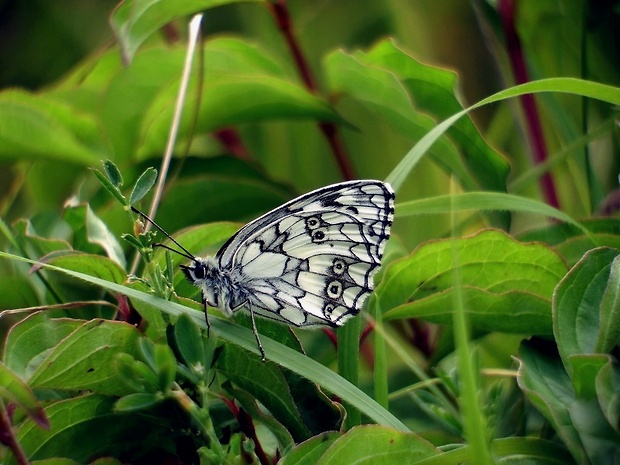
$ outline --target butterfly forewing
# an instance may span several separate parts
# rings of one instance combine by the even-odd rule
[[[394,211],[394,194],[389,185],[379,181],[351,181],[322,188],[295,199],[251,222],[240,230],[221,248],[216,257],[220,270],[230,275],[232,286],[230,298],[224,300],[246,305],[252,311],[264,317],[280,320],[298,326],[321,324],[340,325],[350,317],[356,315],[373,288],[373,276],[378,271],[385,246],[388,239]]]

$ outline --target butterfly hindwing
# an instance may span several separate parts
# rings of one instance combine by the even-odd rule
[[[379,268],[393,218],[394,194],[389,185],[379,181],[351,181],[322,188],[295,199],[253,221],[241,229],[223,246],[215,257],[221,271],[229,273],[234,284],[229,301],[245,302],[254,312],[264,317],[280,320],[298,326],[321,324],[340,325],[359,312],[363,303],[373,289],[373,277]]]

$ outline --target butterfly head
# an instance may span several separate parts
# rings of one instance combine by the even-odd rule
[[[179,265],[189,282],[201,289],[205,301],[212,307],[221,308],[219,296],[221,287],[220,284],[222,274],[215,259],[211,257],[201,258],[203,257],[195,257],[189,265]]]

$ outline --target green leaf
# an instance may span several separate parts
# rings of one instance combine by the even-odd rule
[[[34,285],[32,277],[19,274],[14,274],[7,276],[0,276],[0,295],[3,296],[0,302],[0,310],[16,309],[23,308],[34,307],[38,305],[37,291]]]
[[[17,438],[29,458],[35,460],[53,457],[64,457],[84,463],[96,456],[109,455],[118,456],[124,453],[134,453],[146,444],[153,444],[151,437],[157,437],[157,446],[165,450],[168,447],[173,447],[169,434],[172,424],[158,425],[150,421],[148,417],[127,413],[119,413],[114,411],[115,398],[96,395],[86,395],[56,402],[45,408],[45,412],[52,426],[50,430],[42,430],[28,420],[17,430]]]
[[[607,364],[600,370],[596,378],[596,390],[598,395],[599,403],[604,414],[611,426],[618,432],[620,432],[620,368],[613,360],[609,360]]]
[[[73,108],[42,96],[38,96],[19,90],[11,90],[0,93],[0,161],[19,160],[54,160],[58,162],[73,163],[80,165],[94,165],[104,153],[97,123],[92,116],[79,113]]]
[[[188,100],[181,119],[179,130],[179,138],[183,140],[194,127],[195,104],[199,100],[200,106],[197,111],[198,119],[195,123],[195,130],[200,133],[235,125],[256,122],[279,120],[303,120],[344,123],[343,119],[335,112],[327,102],[308,91],[303,87],[282,78],[258,74],[229,75],[207,80],[203,85],[200,99]],[[140,148],[139,157],[160,152],[166,143],[178,85],[170,85],[161,91],[144,117],[141,136],[144,143]],[[187,93],[191,96],[194,90],[190,88]]]
[[[284,454],[278,463],[281,465],[314,465],[320,463],[321,458],[332,444],[341,436],[341,433],[335,432],[326,432],[311,438],[297,445]]]
[[[81,465],[77,462],[69,459],[63,458],[59,458],[55,457],[57,458],[52,458],[40,460],[36,460],[32,462],[31,461],[32,465]]]
[[[405,216],[425,214],[438,214],[459,211],[467,211],[508,210],[540,215],[561,220],[578,228],[583,232],[588,233],[587,229],[568,215],[542,202],[515,195],[495,192],[469,192],[453,195],[447,195],[399,203],[397,207],[398,216]]]
[[[112,194],[123,206],[127,205],[127,201],[117,186],[107,178],[98,170],[94,168],[91,168],[92,172],[98,179],[102,184],[106,190]]]
[[[489,332],[497,331],[506,333],[551,336],[553,332],[553,323],[550,310],[551,306],[550,299],[533,294],[523,290],[495,293],[475,287],[454,287],[443,290],[410,303],[401,305],[384,314],[384,320],[419,318],[438,324],[453,325],[454,298],[462,298],[472,326],[479,330]]]
[[[262,0],[187,0],[183,2],[177,2],[173,0],[126,0],[116,8],[111,18],[111,22],[122,48],[125,63],[129,63],[139,46],[154,32],[176,19],[221,5],[244,2],[257,1]]]
[[[67,241],[60,239],[53,239],[40,235],[35,229],[31,221],[20,219],[13,226],[15,237],[20,246],[26,250],[32,250],[35,256],[41,257],[50,253],[65,250],[71,250],[71,247]]]
[[[551,423],[577,463],[584,463],[613,464],[618,453],[618,444],[620,444],[620,435],[612,429],[603,414],[596,398],[585,399],[576,397],[572,384],[559,358],[551,353],[550,347],[537,347],[530,342],[523,342],[520,352],[521,363],[518,379],[519,385],[529,399]]]
[[[558,255],[551,249],[541,244],[520,244],[503,232],[494,230],[485,230],[471,237],[434,241],[421,245],[410,256],[390,263],[384,271],[383,279],[375,291],[383,309],[391,309],[384,314],[385,319],[422,316],[446,323],[453,308],[451,299],[456,291],[462,294],[464,307],[470,316],[471,325],[489,330],[496,330],[546,334],[550,333],[550,300],[555,287],[566,271],[566,266]],[[528,307],[517,307],[520,303]]]
[[[123,251],[115,235],[108,229],[106,225],[94,212],[88,204],[83,204],[65,209],[65,218],[74,231],[74,248],[80,250],[91,253],[97,253],[102,248],[110,258],[124,268],[126,263]]]
[[[130,205],[133,205],[140,201],[150,190],[157,180],[158,171],[155,168],[149,167],[141,174],[132,191],[130,197]]]
[[[265,406],[277,420],[286,426],[296,442],[309,438],[311,435],[310,431],[304,423],[291,395],[286,381],[279,367],[271,362],[262,362],[254,356],[250,356],[247,352],[232,345],[228,345],[224,351],[223,355],[218,358],[217,365],[219,370],[236,385],[248,392]]]
[[[84,323],[65,338],[49,352],[30,379],[30,385],[37,388],[90,391],[110,395],[122,395],[128,391],[118,377],[113,361],[118,353],[136,354],[136,340],[140,335],[134,326],[125,323],[102,320],[93,320]]]
[[[175,380],[177,367],[176,360],[172,351],[168,345],[160,344],[155,345],[155,361],[157,368],[157,372],[159,380],[159,387],[162,392],[166,392],[172,388],[172,385]]]
[[[110,160],[105,160],[103,163],[104,169],[109,180],[112,183],[114,187],[118,188],[123,185],[123,178],[121,173],[117,166]]]
[[[585,253],[594,248],[605,246],[620,249],[620,223],[614,218],[592,218],[579,221],[581,225],[588,232],[584,235],[584,230],[576,227],[572,224],[563,222],[556,222],[537,229],[530,230],[518,235],[519,240],[526,242],[535,241],[544,242],[554,247],[566,260],[570,266],[574,265],[582,258]]]
[[[262,337],[261,341],[269,359],[299,374],[316,383],[333,394],[347,401],[375,422],[396,428],[403,431],[409,430],[401,421],[379,405],[370,397],[326,367],[282,344],[278,343],[267,337]],[[187,313],[201,327],[206,329],[206,324],[202,315],[197,312],[188,312],[185,307],[176,303],[167,301],[139,291],[81,273],[56,267],[48,264],[40,264],[46,269],[60,272],[102,287],[107,290],[125,295],[132,299],[137,299],[159,308],[164,312],[176,317],[182,313]],[[255,338],[251,330],[213,315],[210,319],[211,329],[220,338],[242,347],[254,354],[258,354]],[[0,257],[16,261],[34,264],[34,261],[0,251]]]
[[[14,403],[19,407],[25,409],[29,417],[38,424],[41,428],[48,428],[49,424],[42,407],[38,400],[28,385],[19,378],[16,373],[12,372],[5,364],[0,363],[0,397],[5,405],[10,402]]]
[[[351,463],[359,464],[390,463],[415,463],[423,459],[433,457],[441,453],[430,442],[413,433],[407,433],[376,425],[365,425],[355,427],[336,440],[321,458],[320,463],[324,465]]]
[[[617,259],[619,253],[616,249],[600,248],[591,250],[569,272],[559,284],[553,297],[553,315],[554,333],[562,359],[569,370],[568,359],[570,355],[604,353],[611,349],[618,339],[618,328],[607,328],[606,326],[617,321],[619,310],[616,303],[617,283],[616,268],[620,262]]]
[[[148,409],[162,402],[163,398],[161,394],[145,393],[136,393],[134,394],[130,394],[120,398],[115,405],[115,411],[120,412],[127,412],[138,411]]]
[[[524,341],[520,347],[519,356],[520,365],[517,378],[519,386],[524,392],[526,396],[551,424],[566,446],[571,452],[577,463],[583,463],[585,456],[582,442],[571,418],[568,406],[576,401],[571,381],[568,376],[561,362],[548,347],[537,347],[529,341]]]
[[[125,282],[126,276],[124,269],[120,267],[118,263],[106,257],[95,255],[75,253],[66,255],[52,257],[47,261],[51,264],[64,268],[82,272],[92,276],[97,276],[108,281],[111,281],[119,284]]]
[[[38,312],[29,316],[12,327],[6,339],[3,353],[5,365],[23,379],[29,379],[37,368],[41,365],[47,356],[61,341],[84,323],[83,321],[71,319],[53,319],[45,312]]]
[[[185,314],[181,314],[178,318],[174,327],[174,342],[181,359],[200,379],[205,379],[212,362],[214,349],[214,345],[211,340],[215,340],[214,336],[209,338],[209,342],[205,343],[205,339],[199,328],[193,320]]]
[[[262,407],[258,405],[256,398],[251,393],[241,389],[237,389],[232,386],[230,382],[226,382],[222,386],[240,405],[252,418],[268,427],[270,431],[277,439],[281,449],[286,450],[293,446],[295,442],[287,428]]]
[[[190,178],[180,180],[175,183],[175,189],[167,192],[166,201],[161,204],[158,213],[159,223],[170,232],[188,225],[194,225],[234,219],[253,219],[289,200],[291,196],[267,182],[227,175],[196,175]],[[183,215],[179,215],[178,211],[183,211]]]
[[[328,72],[339,72],[340,76],[332,76],[338,83],[338,91],[342,88],[350,95],[370,104],[389,122],[400,128],[399,117],[411,122],[407,125],[402,126],[402,132],[410,137],[417,133],[420,137],[430,129],[426,121],[416,130],[417,119],[423,120],[422,115],[432,115],[439,118],[445,118],[463,109],[457,98],[458,86],[456,73],[425,65],[417,61],[397,47],[393,40],[387,39],[380,42],[367,52],[356,52],[353,56],[360,64],[367,68],[363,73],[359,69],[352,77],[351,73],[356,71],[354,63],[334,63],[335,56],[329,56],[327,63],[344,68],[335,70],[328,69]],[[484,189],[505,191],[509,165],[506,159],[486,143],[470,118],[463,118],[455,123],[447,132],[451,140],[463,154],[462,158],[455,153],[443,151],[439,148],[433,154],[436,161],[450,172],[456,174],[468,189]],[[391,97],[387,90],[387,86],[392,86]],[[385,77],[379,78],[381,72],[386,73]],[[397,78],[387,78],[387,73]]]

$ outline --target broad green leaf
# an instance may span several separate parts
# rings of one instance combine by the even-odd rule
[[[48,353],[44,361],[33,374],[30,381],[31,386],[38,388],[90,391],[103,394],[114,395],[127,394],[127,390],[118,377],[113,361],[118,353],[126,353],[133,355],[137,353],[137,346],[136,342],[139,337],[139,333],[135,327],[125,323],[102,320],[94,320],[84,323],[64,339]]]
[[[620,259],[617,255],[612,262],[609,276],[605,290],[601,300],[600,315],[601,329],[598,336],[596,346],[599,353],[607,353],[612,351],[614,347],[620,345]]]
[[[40,365],[53,348],[72,332],[83,324],[83,321],[72,319],[53,319],[45,312],[39,312],[29,316],[12,327],[9,332],[4,345],[4,362],[7,367],[19,375],[22,379],[27,380]]]
[[[433,457],[441,452],[429,442],[416,434],[397,431],[380,425],[364,425],[355,427],[337,439],[333,443],[317,463],[323,465],[341,464],[345,463],[352,464],[369,465],[377,463],[415,463],[423,459]]]
[[[318,464],[320,459],[331,445],[341,436],[341,433],[335,432],[326,432],[313,437],[297,445],[287,452],[279,461],[279,465],[314,465]]]
[[[80,465],[79,463],[73,460],[68,459],[64,458],[59,458],[55,457],[57,458],[52,458],[40,460],[36,460],[32,462],[31,461],[32,465]]]
[[[409,430],[402,422],[353,385],[342,378],[329,369],[283,344],[279,344],[268,337],[262,337],[261,341],[269,359],[287,368],[316,383],[333,394],[345,400],[377,423],[386,425],[404,431]],[[47,269],[63,273],[77,279],[83,280],[113,292],[116,292],[160,308],[164,312],[174,317],[178,317],[182,313],[186,313],[201,327],[206,329],[204,317],[197,312],[188,312],[185,307],[176,303],[167,301],[145,293],[75,271],[60,268],[47,264],[40,264]],[[253,353],[258,354],[255,338],[251,330],[224,319],[212,316],[210,320],[212,332],[222,339],[239,346]],[[32,260],[27,259],[0,251],[0,258],[35,264]]]
[[[559,358],[545,347],[536,347],[530,342],[524,342],[521,347],[520,354],[521,363],[518,380],[520,386],[530,400],[553,425],[557,433],[571,452],[577,463],[614,464],[620,435],[611,428],[604,415],[597,399],[593,397],[589,398],[577,397],[572,387],[572,383],[565,371]],[[592,383],[594,378],[583,382]],[[591,372],[582,374],[592,376]]]
[[[610,360],[599,372],[596,379],[596,387],[599,403],[604,414],[611,426],[618,432],[620,432],[620,367],[612,360]]]
[[[17,406],[25,409],[29,417],[41,427],[44,428],[50,427],[41,405],[29,386],[4,364],[0,362],[0,397],[3,401],[3,404],[13,403]]]
[[[568,362],[571,368],[571,377],[576,396],[581,399],[588,400],[595,398],[596,392],[595,381],[600,371],[610,360],[610,356],[606,354],[577,354],[569,356]]]
[[[328,55],[324,60],[324,66],[331,94],[344,94],[363,104],[400,133],[413,140],[421,139],[431,128],[435,126],[435,122],[427,114],[416,111],[412,104],[411,99],[403,85],[392,72],[373,65],[363,63],[358,56],[351,55],[339,50]],[[453,172],[463,183],[471,188],[475,187],[475,182],[467,172],[461,161],[455,148],[450,141],[444,138],[439,140],[437,146],[432,152],[436,159]]]
[[[124,0],[116,9],[111,18],[111,22],[122,48],[125,62],[129,63],[139,46],[154,32],[176,19],[214,7],[227,4],[262,0],[187,0],[179,3],[173,0]]]
[[[550,300],[555,287],[566,271],[566,266],[555,252],[542,244],[525,244],[517,242],[505,233],[495,230],[485,230],[471,237],[434,241],[421,245],[410,256],[390,263],[384,271],[383,279],[375,291],[383,308],[388,310],[383,318],[425,316],[436,317],[445,322],[454,305],[450,299],[458,286],[463,294],[465,309],[471,313],[472,325],[482,324],[485,328],[496,326],[505,330],[523,331],[532,323],[531,331],[547,334],[549,330]],[[516,309],[515,303],[528,304],[532,307]]]
[[[129,203],[133,205],[140,201],[150,190],[153,186],[157,180],[158,171],[150,166],[142,174],[138,179],[131,193]]]
[[[179,129],[179,138],[182,140],[194,126],[194,119],[196,100],[200,102],[194,129],[199,132],[208,132],[225,127],[252,122],[301,120],[344,123],[343,119],[333,110],[327,102],[314,95],[301,86],[283,78],[259,74],[228,74],[208,79],[202,84],[203,88],[200,99],[188,100],[184,109]],[[178,84],[173,83],[161,91],[144,117],[141,136],[145,143],[140,147],[139,156],[159,152],[165,146],[177,92]],[[187,95],[196,94],[191,85]]]
[[[175,189],[167,192],[166,201],[162,203],[158,211],[158,218],[162,219],[159,224],[172,233],[183,226],[234,220],[244,221],[253,219],[291,199],[283,190],[265,182],[233,177],[207,175],[187,178],[176,182]],[[178,215],[181,210],[184,215]]]
[[[439,118],[446,118],[463,108],[457,97],[458,91],[457,73],[422,64],[403,51],[390,38],[380,42],[366,53],[359,52],[354,55],[363,63],[391,71],[406,88],[411,98],[419,110]],[[497,191],[505,191],[507,178],[510,168],[507,160],[498,152],[488,145],[470,118],[463,118],[455,123],[446,133],[463,154],[462,163],[471,175],[471,182],[479,188]],[[469,176],[463,180],[469,180]]]
[[[615,269],[618,265],[618,250],[606,248],[592,249],[569,272],[559,284],[553,297],[553,313],[554,333],[562,359],[566,365],[570,355],[604,353],[612,348],[618,336],[618,328],[607,328],[607,324],[612,324],[617,321],[618,311],[615,296],[618,284]],[[605,311],[600,307],[605,301]]]
[[[551,300],[528,292],[524,290],[499,293],[491,293],[484,289],[468,287],[446,289],[410,303],[401,305],[384,314],[384,320],[415,318],[422,318],[433,323],[453,325],[454,298],[459,298],[463,299],[470,323],[476,329],[489,332],[496,331],[515,334],[540,335],[551,336],[553,332],[553,325],[551,313]]]
[[[56,402],[46,407],[45,412],[49,419],[51,426],[51,430],[40,430],[32,421],[27,421],[17,430],[17,438],[29,458],[33,460],[55,457],[66,457],[84,464],[93,457],[105,455],[117,456],[123,453],[130,453],[147,444],[153,444],[152,435],[158,438],[157,446],[163,448],[174,446],[169,434],[172,424],[158,425],[142,415],[115,413],[113,409],[116,400],[112,397],[105,397],[97,395],[86,395]]]
[[[282,450],[286,450],[293,446],[295,442],[288,429],[261,406],[258,403],[256,399],[251,392],[246,391],[242,389],[234,388],[229,381],[223,384],[223,388],[229,393],[252,418],[268,427],[270,431],[276,438]]]
[[[519,353],[520,364],[517,378],[519,386],[529,400],[543,415],[551,424],[573,456],[577,463],[583,463],[585,456],[583,444],[572,420],[568,407],[576,402],[572,384],[559,358],[553,354],[549,347],[536,347],[531,341],[525,341],[521,346]]]
[[[519,240],[526,241],[541,241],[553,246],[567,261],[570,266],[574,265],[581,259],[584,254],[593,248],[605,246],[620,249],[620,222],[613,218],[592,218],[579,221],[581,225],[587,230],[588,234],[584,235],[583,230],[576,228],[573,224],[561,222],[554,223],[535,230],[527,231],[518,235]]]
[[[0,93],[0,160],[54,160],[58,162],[73,163],[80,165],[94,165],[104,153],[103,145],[100,138],[98,125],[92,116],[80,113],[71,107],[41,96],[37,96],[20,90],[11,90]]]
[[[71,250],[71,247],[67,241],[60,239],[53,239],[43,236],[36,231],[31,221],[20,219],[13,226],[16,240],[22,248],[28,251],[32,251],[34,256],[41,257],[53,252],[65,250]]]
[[[48,260],[48,262],[60,267],[86,273],[92,276],[97,276],[103,279],[117,283],[123,283],[126,279],[126,272],[120,267],[118,263],[106,257],[96,255],[73,253],[74,254],[53,257]]]
[[[5,276],[0,276],[0,294],[2,298],[0,302],[0,310],[25,308],[37,306],[39,303],[35,286],[34,287],[32,277],[25,276],[21,274],[13,274]]]
[[[587,233],[587,229],[568,215],[542,202],[515,195],[497,192],[468,192],[460,194],[447,195],[399,203],[397,207],[398,216],[404,216],[426,214],[438,214],[459,211],[508,210],[540,215],[547,217],[555,218],[568,223]]]
[[[96,253],[100,248],[104,250],[110,259],[118,263],[121,267],[125,267],[126,262],[123,251],[115,235],[109,230],[107,226],[94,212],[88,204],[82,204],[77,206],[71,207],[65,209],[65,218],[74,231],[74,238],[73,243],[75,249],[91,253]]]
[[[229,345],[218,359],[217,364],[219,370],[238,387],[250,393],[267,408],[278,421],[285,425],[293,437],[297,442],[309,438],[312,434],[303,421],[291,395],[286,381],[279,367],[271,362],[263,362],[239,348]]]

